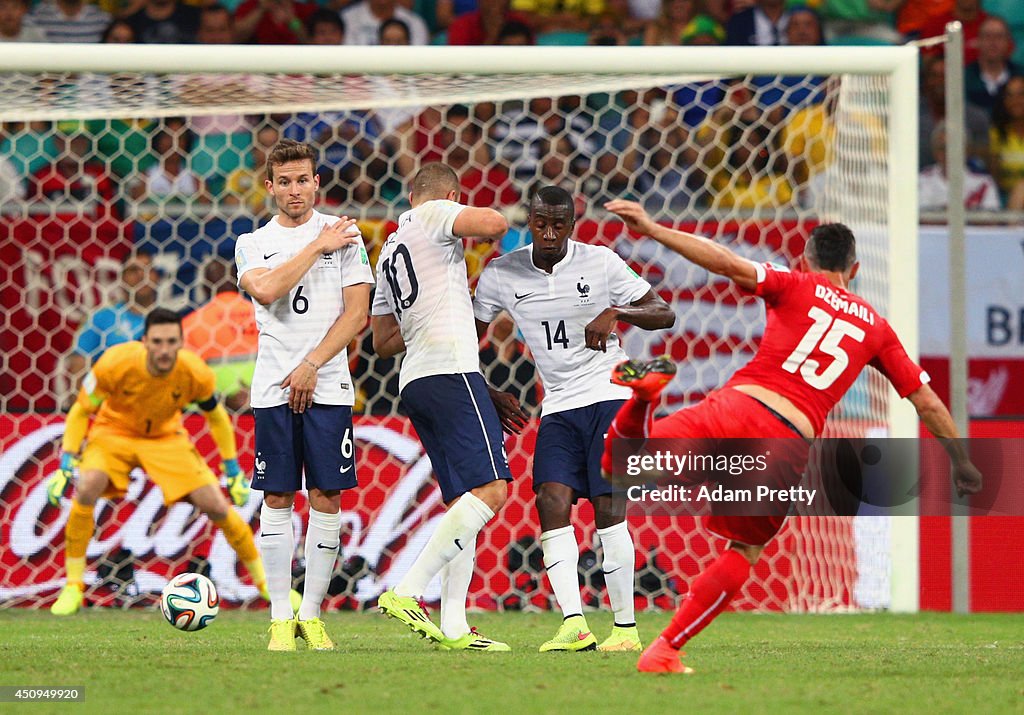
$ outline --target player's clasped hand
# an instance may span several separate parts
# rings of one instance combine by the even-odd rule
[[[607,340],[617,324],[617,309],[610,307],[604,310],[585,327],[585,341],[586,347],[592,350],[606,352],[607,350]]]
[[[958,496],[963,497],[968,494],[976,494],[980,492],[982,488],[982,475],[975,465],[969,461],[959,464],[954,464],[954,472],[953,477]]]
[[[318,372],[319,366],[305,358],[281,383],[281,388],[289,390],[288,403],[293,412],[300,414],[312,405],[315,389],[318,379]]]
[[[78,464],[78,458],[68,452],[62,452],[60,460],[60,466],[51,476],[47,483],[47,502],[54,507],[59,507],[62,498],[69,495],[74,479],[74,470]]]
[[[321,253],[330,254],[350,244],[358,243],[360,239],[358,229],[353,230],[356,225],[356,220],[343,215],[338,221],[321,229],[317,239]]]
[[[510,393],[489,388],[489,394],[498,414],[503,430],[510,434],[518,435],[527,424],[529,419],[528,415],[524,412],[517,398]]]
[[[237,459],[228,459],[222,461],[221,469],[226,479],[228,491],[233,503],[236,507],[243,507],[248,503],[250,495],[250,482],[245,476],[241,469]]]

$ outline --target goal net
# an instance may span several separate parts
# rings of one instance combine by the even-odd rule
[[[282,136],[312,142],[320,152],[321,211],[358,217],[372,262],[407,202],[405,180],[424,161],[444,160],[460,172],[465,202],[506,212],[512,228],[500,242],[466,250],[471,281],[492,257],[529,243],[524,207],[535,188],[553,183],[571,190],[577,205],[577,240],[611,246],[675,308],[676,328],[652,333],[620,324],[623,347],[634,359],[670,354],[681,369],[660,404],[664,413],[697,401],[751,358],[763,328],[763,307],[651,241],[631,238],[601,204],[612,197],[637,198],[659,220],[712,238],[755,260],[794,265],[810,229],[821,221],[843,220],[857,235],[862,269],[853,288],[890,317],[914,354],[916,322],[913,94],[917,54],[907,49],[585,48],[298,48],[285,57],[256,48],[79,47],[69,67],[42,47],[0,47],[0,206],[0,421],[0,606],[47,606],[61,585],[66,507],[48,507],[44,483],[57,465],[63,416],[84,368],[107,346],[139,334],[129,306],[163,305],[188,314],[186,342],[215,366],[220,392],[241,409],[234,415],[243,468],[253,468],[253,428],[243,404],[254,351],[253,324],[230,287],[234,238],[264,223],[274,213],[262,184],[265,152]],[[343,549],[330,590],[330,608],[365,608],[404,574],[444,510],[424,452],[398,405],[396,363],[374,357],[367,330],[348,353],[358,393],[356,428],[360,488],[343,494]],[[209,574],[228,602],[259,603],[222,535],[187,503],[164,507],[159,491],[136,469],[126,499],[99,502],[89,557],[87,601],[102,605],[148,604],[173,574],[187,569]],[[791,518],[734,604],[737,609],[827,611],[893,607],[893,521],[879,517]],[[530,474],[537,420],[506,445],[515,480],[508,504],[481,537],[470,605],[481,608],[546,609],[555,603],[543,572]],[[636,600],[641,608],[668,608],[678,602],[690,578],[725,547],[694,520],[629,513],[638,553]],[[828,420],[831,434],[907,434],[907,422],[885,380],[868,370]],[[499,318],[481,359],[490,383],[515,393],[534,415],[544,392],[512,322]],[[574,517],[581,546],[580,577],[590,607],[605,600],[592,509],[582,501]],[[216,450],[200,415],[186,417],[201,452],[215,465]],[[239,512],[257,529],[260,493]],[[294,527],[302,533],[308,505],[299,495]],[[301,589],[301,538],[294,574]]]

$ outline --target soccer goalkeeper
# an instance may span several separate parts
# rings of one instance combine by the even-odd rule
[[[72,615],[82,606],[87,545],[94,534],[94,505],[100,497],[124,496],[129,484],[129,472],[138,465],[163,492],[165,504],[186,500],[208,516],[223,532],[262,595],[267,598],[264,570],[249,526],[228,503],[214,474],[188,439],[182,420],[182,408],[194,401],[202,408],[219,451],[231,498],[236,506],[243,506],[249,500],[249,484],[238,464],[234,431],[227,413],[215,398],[215,373],[195,354],[182,348],[181,319],[171,310],[156,308],[146,316],[142,340],[111,347],[94,365],[67,416],[60,467],[48,482],[48,501],[55,507],[71,490],[76,457],[88,433],[65,531],[66,584],[50,611],[56,615]],[[90,415],[96,416],[90,428]]]

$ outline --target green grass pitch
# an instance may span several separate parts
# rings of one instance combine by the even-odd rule
[[[554,614],[473,614],[470,619],[485,633],[510,642],[512,654],[450,653],[437,651],[396,622],[374,613],[331,613],[324,616],[338,652],[267,653],[266,646],[267,612],[223,611],[211,627],[198,633],[178,633],[155,611],[87,611],[67,619],[18,609],[0,611],[0,685],[85,686],[85,703],[0,705],[0,713],[141,713],[488,713],[725,713],[862,712],[973,713],[1024,712],[1024,615],[789,615],[725,614],[688,646],[686,662],[698,671],[692,676],[654,676],[637,674],[634,654],[537,654],[536,647],[556,630],[560,618]],[[669,614],[644,614],[638,618],[642,636],[649,640],[665,625]],[[587,616],[599,639],[607,635],[611,615],[600,612]]]

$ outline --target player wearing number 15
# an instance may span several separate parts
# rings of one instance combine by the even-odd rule
[[[192,445],[182,423],[182,409],[195,401],[204,412],[220,454],[233,502],[240,507],[248,501],[249,487],[238,465],[234,432],[228,415],[214,395],[215,373],[195,354],[182,349],[181,321],[177,313],[157,307],[146,316],[142,341],[121,344],[108,349],[91,368],[67,417],[60,470],[50,480],[47,491],[50,504],[57,505],[72,483],[74,458],[87,436],[65,532],[65,564],[67,584],[50,610],[56,615],[70,615],[78,611],[83,601],[86,550],[94,531],[94,506],[99,497],[123,496],[128,488],[130,471],[138,466],[160,487],[167,505],[180,501],[189,501],[220,527],[261,593],[265,593],[264,574],[249,525],[230,507],[210,469]]]
[[[903,398],[908,398],[929,430],[943,441],[952,459],[954,484],[961,495],[981,490],[981,475],[966,455],[949,412],[928,384],[929,378],[909,357],[888,322],[848,287],[859,269],[853,233],[843,224],[820,224],[812,232],[800,261],[800,271],[749,261],[714,241],[659,225],[635,202],[614,200],[605,207],[622,218],[631,230],[647,235],[704,269],[732,280],[741,291],[761,298],[766,304],[767,324],[756,355],[720,388],[696,405],[652,421],[650,405],[663,383],[654,367],[625,363],[613,371],[613,381],[634,387],[634,394],[619,411],[608,433],[602,469],[612,473],[611,448],[615,438],[704,438],[777,439],[772,450],[786,449],[789,460],[772,459],[772,479],[785,488],[798,484],[807,459],[807,441],[821,435],[826,417],[868,364],[880,371]],[[715,514],[714,506],[705,523],[710,531],[729,540],[729,547],[691,583],[688,594],[662,635],[643,652],[637,666],[641,672],[688,672],[679,659],[679,648],[709,624],[727,605],[744,584],[764,547],[782,526],[785,515],[731,516]]]
[[[365,325],[373,276],[355,221],[327,216],[313,209],[320,182],[315,169],[316,151],[308,145],[283,139],[268,154],[266,187],[278,209],[277,215],[261,228],[237,239],[236,260],[240,287],[253,298],[258,332],[257,359],[251,387],[251,403],[254,411],[256,459],[253,487],[266,492],[261,512],[260,546],[266,567],[271,603],[270,651],[294,651],[297,632],[312,650],[330,650],[334,647],[319,616],[340,547],[340,492],[356,486],[352,417],[354,394],[345,347]],[[292,511],[295,492],[302,488],[304,476],[311,506],[305,544],[305,586],[297,621],[289,600],[293,551]]]

